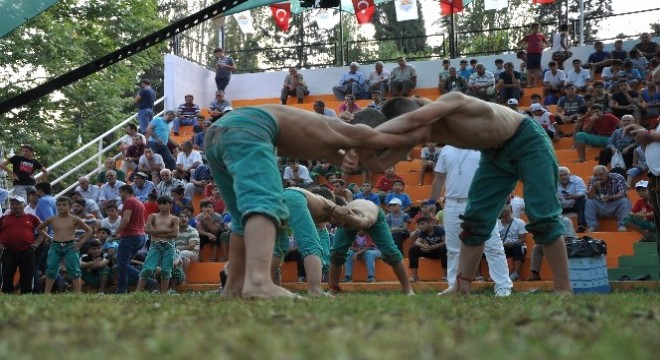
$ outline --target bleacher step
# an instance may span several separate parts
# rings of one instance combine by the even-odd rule
[[[619,267],[645,267],[660,266],[658,255],[654,254],[637,254],[630,256],[619,256]]]
[[[629,277],[630,279],[634,279],[640,276],[649,275],[651,276],[651,280],[659,280],[660,266],[656,266],[642,267],[622,267],[615,269],[608,269],[608,276],[610,280],[618,280],[624,275]]]

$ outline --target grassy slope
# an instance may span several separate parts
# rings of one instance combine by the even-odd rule
[[[146,294],[122,296],[103,295],[0,296],[0,359],[57,358],[76,359],[134,358],[192,359],[204,355],[225,359],[515,359],[653,359],[660,350],[660,293],[656,291],[632,293],[620,293],[607,296],[579,296],[572,298],[557,298],[549,294],[517,294],[507,299],[496,299],[489,293],[468,298],[439,298],[429,293],[410,299],[398,294],[347,294],[335,299],[316,299],[305,302],[279,301],[220,301],[214,294],[166,296]]]

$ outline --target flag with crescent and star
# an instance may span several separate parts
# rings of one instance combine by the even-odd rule
[[[270,6],[274,19],[278,27],[284,32],[288,32],[289,26],[289,20],[291,16],[290,3],[281,3],[279,4],[274,4]]]
[[[366,24],[370,23],[372,18],[374,14],[375,9],[374,0],[353,0],[354,9],[358,24],[363,25],[361,24]]]
[[[417,0],[395,0],[395,8],[397,19],[399,22],[411,20],[418,20],[418,15]]]

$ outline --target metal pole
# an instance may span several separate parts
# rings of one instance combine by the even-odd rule
[[[580,11],[579,17],[580,15],[579,22],[579,44],[580,46],[584,46],[584,30],[585,26],[584,21],[584,0],[579,0],[579,13]]]
[[[453,3],[449,5],[451,5],[450,32],[450,52],[451,58],[456,58],[457,56],[456,40],[455,29],[455,25],[454,10]]]
[[[344,52],[343,23],[343,13],[341,3],[341,1],[339,6],[340,16],[339,28],[340,38],[340,52],[339,56],[340,64],[338,65],[343,66],[344,64]]]

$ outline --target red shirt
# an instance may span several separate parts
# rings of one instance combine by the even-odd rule
[[[35,215],[23,213],[19,216],[8,214],[0,218],[0,243],[6,247],[9,251],[22,252],[28,250],[35,241],[34,231],[42,223]]]
[[[123,207],[122,211],[131,210],[131,213],[129,221],[125,229],[119,234],[123,237],[145,235],[144,227],[145,223],[145,208],[143,204],[135,196],[131,196],[123,201]]]
[[[376,188],[384,192],[389,192],[392,188],[394,181],[402,181],[403,183],[403,178],[393,173],[392,177],[388,178],[385,174],[378,179],[376,184]]]
[[[528,43],[527,52],[529,54],[541,54],[543,50],[543,46],[545,38],[544,35],[539,33],[540,34],[529,34],[525,36],[522,40]]]
[[[217,200],[211,197],[210,196],[207,200],[212,202],[213,203],[214,211],[215,212],[219,214],[223,214],[226,206],[223,200],[221,199],[217,199]]]
[[[153,201],[148,201],[144,203],[145,212],[144,213],[144,220],[145,224],[150,214],[155,214],[159,212],[158,206],[157,202]]]
[[[613,132],[617,129],[620,121],[616,116],[609,114],[603,114],[601,118],[595,120],[595,122],[591,130],[591,133],[601,136],[611,136]]]
[[[638,199],[633,206],[631,210],[631,212],[636,214],[640,212],[643,208],[646,212],[653,212],[653,208],[646,200],[642,199]],[[653,221],[654,219],[654,215],[649,215],[651,216],[646,216],[645,219],[649,221]]]

